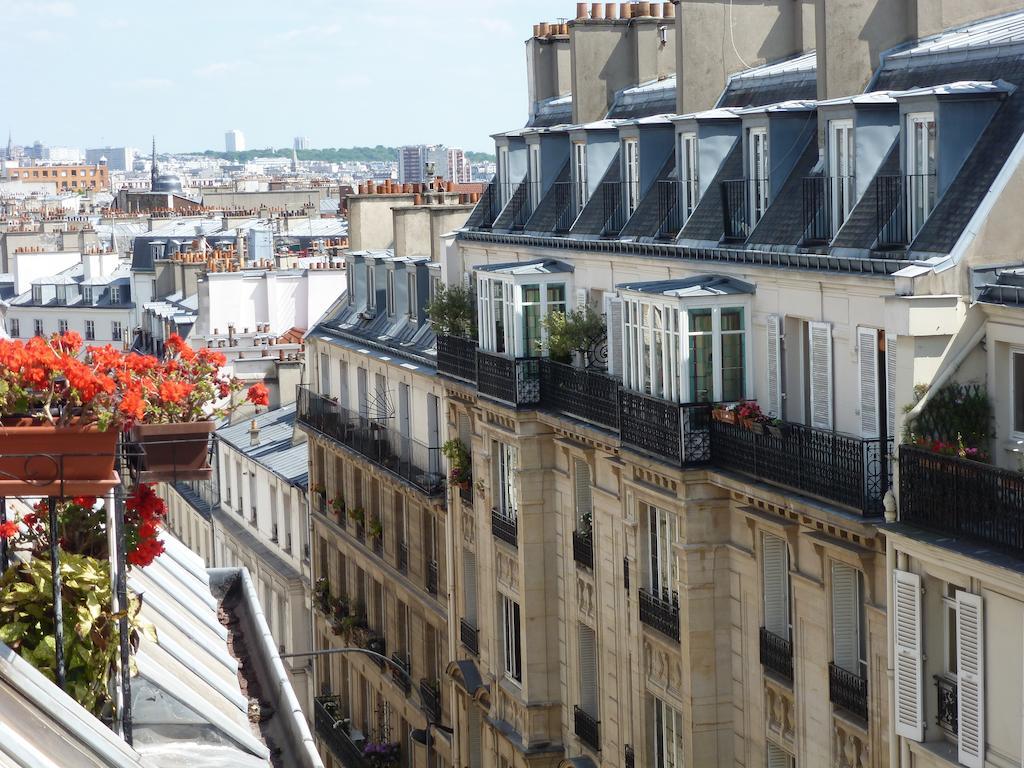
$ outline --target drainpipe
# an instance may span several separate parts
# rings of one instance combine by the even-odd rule
[[[455,588],[455,545],[452,533],[455,517],[453,510],[461,511],[458,490],[449,485],[447,489],[448,511],[445,534],[446,568],[448,622],[448,635],[449,657],[453,659],[457,657],[458,639],[457,602]],[[458,719],[457,694],[454,680],[449,677],[449,700],[451,707],[451,725],[455,730],[451,742],[452,765],[461,765],[461,740],[459,736]]]

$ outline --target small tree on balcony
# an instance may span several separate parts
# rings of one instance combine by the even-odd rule
[[[570,362],[575,357],[585,368],[606,368],[607,352],[607,331],[604,317],[587,306],[567,313],[551,312],[542,322],[547,334],[549,355],[552,359],[562,362]]]
[[[471,338],[475,336],[475,299],[471,289],[458,285],[439,287],[434,297],[427,305],[426,312],[436,333],[440,335],[456,336]]]

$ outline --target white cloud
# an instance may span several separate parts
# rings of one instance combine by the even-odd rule
[[[49,2],[34,2],[30,0],[15,0],[6,8],[8,12],[15,14],[19,13],[29,15],[47,16],[58,18],[69,18],[77,15],[77,8],[74,3],[64,0],[56,0]]]
[[[193,69],[193,74],[202,77],[211,77],[237,71],[243,67],[244,62],[240,61],[221,61],[217,62],[212,62],[206,65]]]

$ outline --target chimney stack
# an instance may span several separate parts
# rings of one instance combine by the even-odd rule
[[[250,445],[253,447],[259,446],[260,442],[260,430],[256,419],[251,419],[249,432],[250,438]]]

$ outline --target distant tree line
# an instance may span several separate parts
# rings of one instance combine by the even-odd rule
[[[351,147],[296,150],[297,158],[302,161],[351,162],[379,162],[398,161],[398,148],[378,145],[374,147]],[[273,156],[290,159],[292,155],[292,148],[265,149],[253,149],[237,152],[229,152],[209,150],[195,154],[242,163],[249,161],[257,157]],[[466,156],[472,162],[495,161],[494,155],[482,152],[467,151]]]

